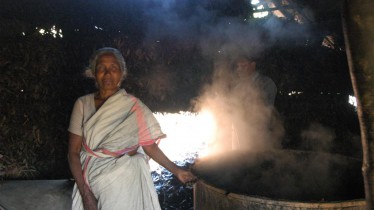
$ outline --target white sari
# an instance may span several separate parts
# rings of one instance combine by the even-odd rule
[[[98,200],[98,207],[102,210],[139,210],[150,209],[148,210],[160,209],[158,198],[149,170],[148,160],[140,146],[153,144],[156,141],[166,136],[162,132],[159,125],[152,112],[139,100],[133,96],[127,94],[125,90],[121,89],[107,100],[87,121],[83,122],[83,139],[81,155],[81,160],[84,180],[91,189]],[[73,202],[72,209],[83,209],[83,202],[76,184],[73,191]],[[134,156],[130,156],[125,153],[138,149],[138,153]]]

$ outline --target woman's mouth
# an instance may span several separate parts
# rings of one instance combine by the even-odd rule
[[[106,85],[114,84],[113,83],[113,81],[109,79],[105,79],[104,81],[103,79],[103,84]]]

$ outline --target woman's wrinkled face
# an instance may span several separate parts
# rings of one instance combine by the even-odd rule
[[[110,54],[102,54],[98,59],[96,65],[95,74],[95,78],[99,89],[102,90],[115,90],[119,88],[121,83],[123,74],[121,70],[120,66],[117,60],[114,55]]]

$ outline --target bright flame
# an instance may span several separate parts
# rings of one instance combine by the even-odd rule
[[[208,111],[202,111],[199,113],[186,112],[172,113],[156,113],[154,114],[160,125],[162,130],[167,136],[166,138],[161,140],[159,146],[162,151],[166,154],[171,161],[182,161],[187,159],[196,155],[199,157],[206,155],[209,143],[215,139],[216,127],[213,115]],[[150,161],[151,170],[153,171],[158,168],[158,164],[153,161]]]

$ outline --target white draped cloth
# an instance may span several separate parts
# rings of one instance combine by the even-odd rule
[[[96,111],[94,107],[94,94],[89,94],[78,99],[74,106],[70,124],[69,131],[83,137],[81,156],[81,160],[84,180],[98,200],[98,207],[102,210],[148,210],[161,209],[159,203],[158,198],[150,173],[147,157],[141,148],[141,146],[152,144],[165,136],[162,132],[159,125],[152,112],[138,99],[121,89],[111,97]],[[75,184],[72,197],[73,197],[72,209],[77,210],[84,209],[81,196]],[[128,151],[138,150],[137,154],[133,156],[126,155]],[[81,128],[78,128],[80,123]]]

